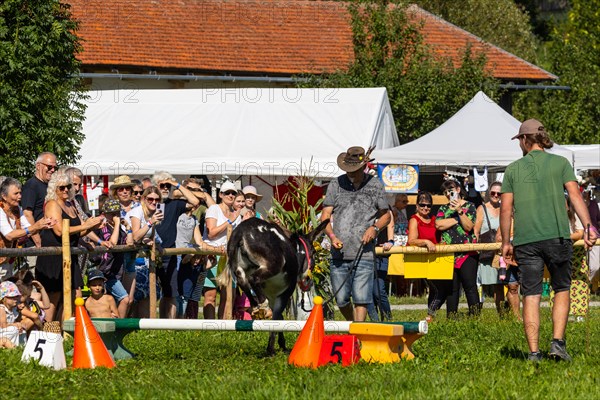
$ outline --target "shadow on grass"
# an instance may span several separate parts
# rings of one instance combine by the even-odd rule
[[[528,354],[527,352],[520,350],[513,346],[511,347],[505,346],[501,348],[500,353],[503,357],[507,358],[523,360],[527,358]]]

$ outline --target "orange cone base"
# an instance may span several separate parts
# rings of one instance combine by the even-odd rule
[[[75,322],[73,361],[72,367],[76,369],[79,368],[90,368],[101,367],[112,368],[116,366],[113,359],[95,328],[84,306],[84,300],[78,297],[75,301],[76,311]]]
[[[324,321],[322,304],[324,300],[319,296],[315,296],[313,309],[292,350],[288,360],[288,364],[300,367],[304,367],[317,368],[319,364],[319,358],[325,335],[324,332]]]

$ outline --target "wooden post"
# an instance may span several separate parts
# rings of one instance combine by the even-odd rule
[[[73,315],[72,308],[72,292],[71,288],[72,284],[71,273],[71,262],[70,239],[69,231],[70,229],[70,219],[63,219],[62,224],[62,246],[63,268],[63,320],[67,320]]]
[[[226,288],[226,301],[224,310],[223,319],[229,320],[233,319],[233,277],[229,276]],[[228,243],[232,233],[232,226],[228,224],[227,231],[227,241]],[[227,257],[225,254],[223,257]],[[224,267],[227,268],[227,265]]]
[[[156,318],[156,309],[157,305],[156,298],[156,238],[154,235],[151,249],[149,267],[149,297],[150,295],[149,304],[150,309],[149,314],[150,318]]]

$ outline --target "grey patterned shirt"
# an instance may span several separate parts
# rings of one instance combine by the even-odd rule
[[[359,188],[355,189],[348,176],[344,174],[331,182],[328,187],[324,203],[324,207],[333,207],[333,220],[332,224],[334,233],[344,244],[342,249],[332,249],[332,255],[333,259],[354,260],[360,247],[362,236],[369,226],[373,225],[376,219],[384,212],[388,210],[388,204],[386,200],[384,188],[380,181],[375,177],[367,175]],[[363,246],[363,254],[361,259],[373,259],[373,243]]]

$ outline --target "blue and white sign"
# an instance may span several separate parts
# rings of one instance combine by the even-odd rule
[[[379,164],[377,168],[379,178],[385,187],[386,192],[391,193],[417,193],[419,188],[419,171],[418,166],[414,165],[396,164]]]

